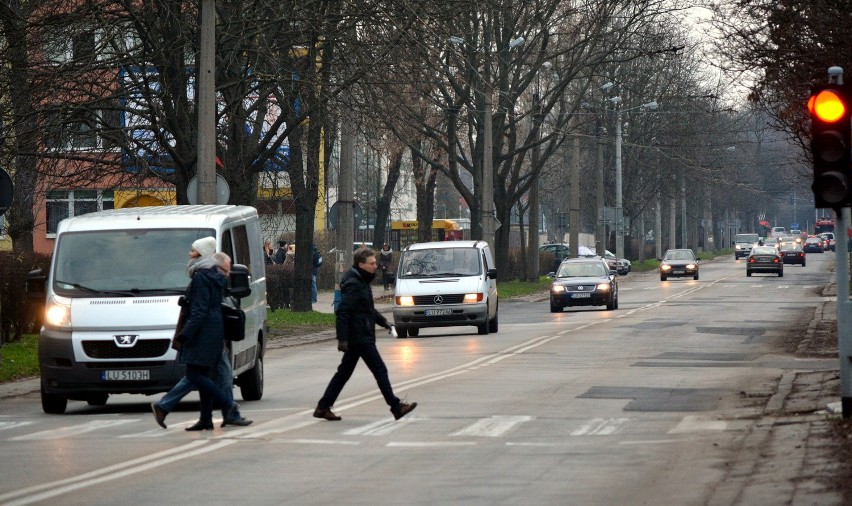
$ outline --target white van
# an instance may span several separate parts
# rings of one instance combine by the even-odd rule
[[[404,249],[398,263],[393,310],[394,323],[399,337],[418,336],[420,328],[471,325],[477,327],[479,335],[498,331],[498,312],[497,273],[490,248],[485,241],[443,241],[413,244]]]
[[[69,400],[83,400],[94,406],[106,403],[109,394],[122,393],[154,394],[170,390],[184,375],[184,366],[176,361],[176,351],[170,347],[179,312],[178,299],[184,293],[189,281],[186,272],[189,251],[194,241],[205,236],[215,237],[218,251],[226,252],[233,260],[230,299],[246,313],[245,340],[230,343],[234,372],[244,400],[259,400],[263,393],[263,359],[267,336],[265,263],[262,249],[263,243],[257,211],[253,207],[221,205],[194,205],[130,208],[90,213],[59,222],[49,273],[45,276],[40,270],[30,272],[29,295],[46,302],[45,317],[39,340],[42,408],[47,413],[63,414]]]

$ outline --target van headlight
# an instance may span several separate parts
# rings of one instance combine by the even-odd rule
[[[479,292],[481,293],[471,293],[465,294],[463,301],[465,303],[472,303],[481,302],[483,299],[483,293]]]
[[[395,297],[396,301],[396,305],[401,306],[414,306],[414,300],[413,296],[397,296]]]
[[[63,303],[52,297],[48,301],[45,310],[45,323],[51,326],[58,327],[70,327],[71,323],[71,311],[70,304]]]

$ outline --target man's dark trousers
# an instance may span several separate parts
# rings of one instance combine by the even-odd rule
[[[398,405],[401,400],[394,395],[389,379],[388,371],[379,353],[375,343],[360,343],[348,342],[348,351],[344,352],[341,362],[335,374],[332,378],[324,394],[318,403],[318,408],[323,409],[331,408],[354,371],[359,359],[363,359],[372,373],[387,404],[392,408]]]

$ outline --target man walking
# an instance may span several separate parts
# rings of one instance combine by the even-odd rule
[[[398,420],[416,408],[417,403],[405,403],[395,396],[390,383],[387,369],[376,346],[375,328],[376,324],[390,330],[391,326],[380,312],[375,310],[370,283],[373,281],[377,267],[376,254],[371,248],[361,248],[354,252],[353,266],[344,274],[340,283],[341,301],[336,314],[336,328],[339,351],[343,352],[342,360],[318,404],[313,417],[334,421],[342,418],[332,412],[331,408],[354,371],[359,359],[363,359],[373,375],[386,402],[389,406],[394,418]]]

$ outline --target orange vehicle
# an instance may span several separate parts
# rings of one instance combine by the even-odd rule
[[[417,242],[417,232],[418,222],[415,220],[400,220],[391,222],[391,233],[390,235],[392,248],[399,252],[404,248]],[[448,219],[436,219],[432,221],[431,234],[431,241],[463,240],[463,231],[460,225],[456,221]]]

